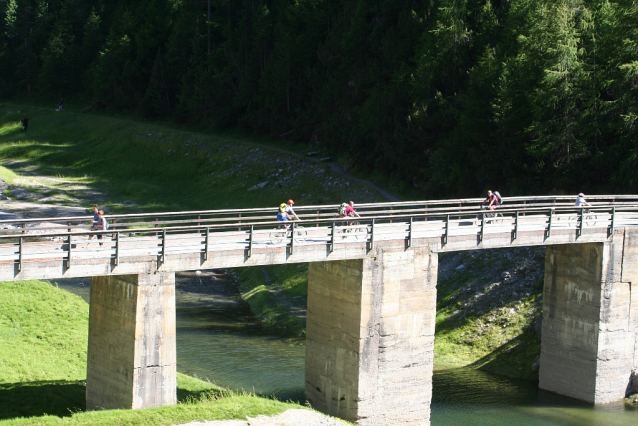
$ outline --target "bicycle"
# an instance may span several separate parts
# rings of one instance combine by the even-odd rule
[[[489,211],[481,214],[477,214],[476,219],[479,224],[485,217],[485,223],[494,223],[499,224],[503,222],[503,215],[493,210],[488,210],[490,208],[484,204],[481,204],[480,207],[481,210],[487,210]]]
[[[597,222],[597,216],[588,209],[584,209],[582,215],[573,216],[569,218],[570,222],[576,227],[580,226],[581,216],[584,220],[584,224],[590,227],[594,226]]]
[[[279,244],[285,239],[287,240],[291,238],[292,234],[292,229],[290,228],[286,229],[282,226],[278,226],[274,231],[269,234],[269,237],[271,244]],[[307,235],[307,233],[301,225],[296,225],[294,229],[294,241],[299,242],[304,241]]]
[[[359,240],[367,238],[367,229],[361,226],[360,221],[349,221],[347,222],[337,222],[335,226],[341,226],[345,227],[339,232],[344,235],[342,235],[342,239],[345,239],[351,237],[351,239]]]

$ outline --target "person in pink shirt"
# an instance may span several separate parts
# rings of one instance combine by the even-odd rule
[[[354,206],[354,202],[352,201],[350,201],[348,206],[346,207],[345,216],[348,217],[360,217],[360,215],[355,211]]]

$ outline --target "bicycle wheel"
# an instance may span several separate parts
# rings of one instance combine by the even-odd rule
[[[501,224],[503,221],[503,215],[500,213],[495,213],[494,218],[494,223]]]
[[[354,221],[353,226],[357,226],[351,230],[353,236],[355,240],[362,240],[367,238],[367,229],[363,227],[361,227],[359,222],[355,222]]]
[[[303,230],[303,226],[297,226],[295,227],[294,236],[294,240],[295,242],[299,242],[304,241],[307,235],[307,231]]]
[[[282,242],[286,235],[286,230],[276,229],[274,231],[269,234],[269,237],[271,244],[278,244]]]
[[[592,214],[589,214],[585,216],[585,224],[590,227],[592,227],[596,225],[597,221],[597,216]]]

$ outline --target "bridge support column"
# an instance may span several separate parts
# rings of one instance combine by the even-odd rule
[[[305,388],[307,398],[315,409],[362,425],[429,425],[432,384],[433,351],[436,310],[436,285],[438,258],[426,248],[405,250],[374,250],[366,259],[311,263],[308,287],[308,301]]]
[[[176,404],[175,273],[149,274],[93,277],[91,282],[86,392],[86,410],[126,408],[139,409]]]
[[[638,366],[638,234],[621,231],[616,233],[612,243],[569,244],[548,247],[546,254],[541,353],[540,364],[540,388],[592,403],[599,404],[621,400],[631,389],[632,373]]]

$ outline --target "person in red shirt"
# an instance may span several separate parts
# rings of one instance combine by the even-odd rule
[[[346,207],[345,216],[348,217],[360,217],[360,216],[356,211],[354,208],[354,202],[352,201],[350,201],[348,206]],[[354,223],[352,222],[349,224],[351,225]]]
[[[500,205],[499,201],[497,196],[490,190],[488,190],[488,194],[487,198],[483,201],[483,204],[486,204],[489,209],[493,210]]]

